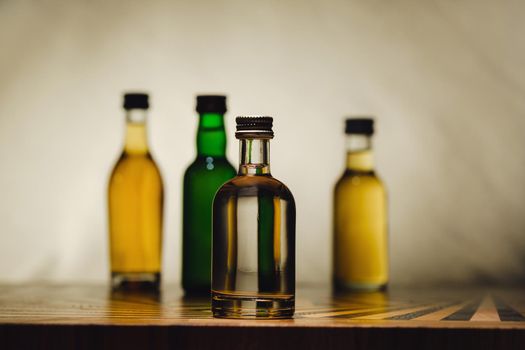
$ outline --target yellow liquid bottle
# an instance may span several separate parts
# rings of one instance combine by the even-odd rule
[[[148,149],[145,123],[148,104],[148,96],[144,94],[126,94],[124,105],[126,112],[126,134],[124,150],[113,170],[110,178],[108,190],[111,275],[113,289],[122,290],[158,290],[160,284],[163,208],[163,186],[160,173]]]
[[[333,276],[335,289],[339,291],[374,291],[384,289],[388,282],[388,248],[386,191],[381,181],[374,172],[373,155],[371,147],[371,136],[373,132],[373,119],[348,119],[346,123],[347,143],[347,162],[345,172],[336,184],[334,194],[334,207]]]

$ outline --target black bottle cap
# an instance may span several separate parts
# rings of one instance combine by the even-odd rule
[[[148,94],[144,93],[127,93],[125,94],[124,95],[124,101],[123,106],[125,110],[136,109],[148,109],[149,107],[149,98]]]
[[[346,118],[345,134],[357,134],[372,135],[374,132],[374,120],[371,118],[351,118],[347,119]]]
[[[273,123],[273,118],[268,116],[240,116],[236,118],[237,128],[236,134],[235,134],[237,138],[256,137],[273,138],[274,134],[272,129]]]
[[[199,114],[208,113],[214,113],[223,114],[227,111],[226,102],[226,96],[222,95],[197,95],[197,103],[196,110]]]

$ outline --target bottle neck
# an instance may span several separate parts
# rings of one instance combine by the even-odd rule
[[[270,139],[248,139],[240,139],[239,147],[240,154],[239,158],[240,160],[238,175],[270,175],[270,161],[269,157],[270,147]]]
[[[363,172],[369,172],[374,170],[374,163],[371,138],[371,135],[353,134],[347,135],[346,147],[347,151],[346,166],[348,170]]]
[[[146,120],[147,110],[141,109],[132,109],[126,111],[126,131],[124,152],[131,154],[144,154],[148,153],[147,137],[146,132]]]
[[[199,116],[199,123],[197,135],[197,150],[198,156],[206,156],[225,157],[226,151],[226,136],[224,122],[224,117],[222,114],[212,113],[204,113]]]

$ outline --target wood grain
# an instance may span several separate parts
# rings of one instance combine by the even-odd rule
[[[163,349],[186,348],[197,349],[216,348],[239,349],[304,349],[327,348],[356,349],[391,348],[413,346],[432,349],[476,346],[482,348],[518,348],[525,343],[525,322],[522,291],[507,291],[496,297],[485,290],[443,292],[408,290],[393,290],[387,293],[333,295],[323,288],[303,288],[298,290],[296,317],[290,320],[232,320],[212,318],[208,298],[185,298],[178,288],[167,286],[160,295],[112,294],[103,286],[86,285],[82,286],[35,285],[13,286],[0,286],[0,349],[48,348],[59,349],[89,349],[142,348]]]

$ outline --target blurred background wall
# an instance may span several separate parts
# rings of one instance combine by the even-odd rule
[[[194,96],[198,93],[226,93],[229,98],[228,128],[230,161],[237,163],[237,142],[233,136],[235,115],[264,113],[275,117],[276,138],[272,144],[272,173],[292,188],[297,204],[297,268],[299,281],[329,281],[331,257],[331,199],[333,186],[344,167],[343,117],[351,114],[373,114],[377,121],[376,150],[377,169],[389,188],[392,278],[395,283],[507,282],[525,279],[525,26],[523,1],[470,0],[412,1],[212,1],[0,1],[0,8],[0,281],[50,280],[55,281],[106,281],[108,274],[106,187],[109,174],[123,143],[124,116],[120,106],[122,91],[134,89],[150,91],[152,107],[149,123],[150,144],[166,183],[164,278],[172,283],[179,280],[181,260],[181,192],[183,171],[195,155],[196,118]]]

